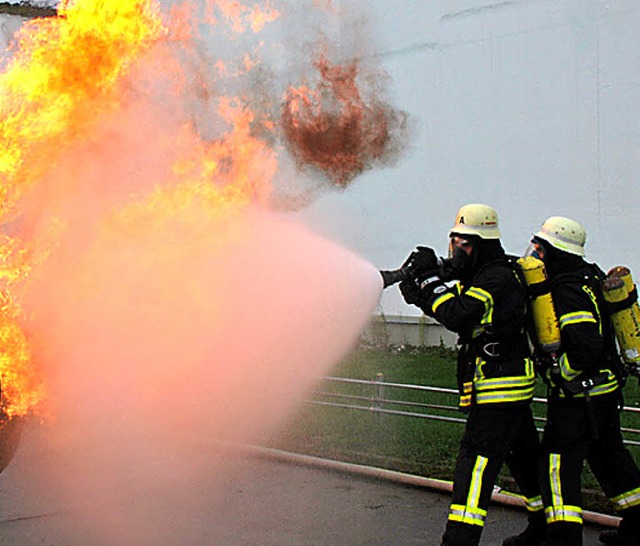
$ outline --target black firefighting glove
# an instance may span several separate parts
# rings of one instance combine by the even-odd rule
[[[419,284],[414,280],[403,281],[399,286],[401,292],[405,301],[410,304],[416,305],[426,314],[431,315],[431,303],[440,294],[447,290],[446,285],[435,275],[424,280]]]
[[[419,305],[419,304],[422,299],[421,294],[421,290],[417,283],[415,279],[409,279],[403,281],[399,284],[399,288],[402,295],[404,299],[407,304]]]
[[[411,266],[414,271],[417,278],[422,279],[426,277],[437,273],[440,267],[438,258],[434,250],[430,247],[418,246],[410,257],[411,261]]]

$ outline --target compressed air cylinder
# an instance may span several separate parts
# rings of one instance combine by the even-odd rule
[[[539,348],[544,351],[551,354],[556,352],[560,346],[560,329],[550,289],[544,289],[543,284],[547,279],[546,270],[542,261],[532,256],[528,256],[517,260],[523,272],[525,281],[533,294],[531,305],[535,332]]]
[[[618,266],[609,271],[607,279],[603,282],[603,292],[605,300],[612,304],[613,311],[611,315],[611,320],[618,343],[625,363],[639,365],[640,361],[640,308],[636,299],[632,300],[630,295],[634,289],[634,284],[629,268]]]

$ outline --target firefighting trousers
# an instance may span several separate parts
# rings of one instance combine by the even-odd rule
[[[621,528],[631,529],[633,533],[640,531],[640,471],[629,451],[624,446],[620,428],[618,393],[594,396],[589,403],[583,399],[573,399],[549,398],[547,423],[543,434],[540,467],[540,481],[548,528],[548,535],[552,542],[569,546],[582,545],[582,516],[581,473],[585,459],[604,492],[622,518]]]
[[[539,450],[539,440],[529,404],[504,404],[500,405],[474,405],[469,413],[456,464],[451,506],[445,531],[442,541],[442,546],[475,546],[479,543],[495,481],[502,466],[506,462],[521,492],[527,499],[527,506],[531,511],[542,510],[537,473]]]

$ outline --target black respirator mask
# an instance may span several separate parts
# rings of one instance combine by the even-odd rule
[[[457,235],[450,236],[449,251],[450,267],[457,276],[463,276],[471,271],[474,260],[474,244],[469,240]]]

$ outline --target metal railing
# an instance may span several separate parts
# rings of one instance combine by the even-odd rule
[[[378,374],[374,380],[366,380],[326,376],[323,381],[340,385],[357,385],[371,389],[371,395],[367,396],[348,393],[321,391],[314,392],[314,399],[306,401],[310,404],[370,412],[379,415],[393,415],[457,423],[464,423],[467,419],[432,413],[431,410],[437,410],[445,413],[450,412],[460,413],[457,403],[458,393],[457,389],[421,385],[394,383],[385,382],[383,374]],[[388,390],[420,392],[426,394],[437,393],[453,397],[455,405],[437,404],[426,401],[412,401],[395,399],[388,396]],[[640,434],[640,430],[635,428],[623,427],[624,443],[629,446],[640,447],[640,441],[631,439],[631,436]],[[626,406],[623,411],[633,414],[640,415],[640,409]],[[533,404],[547,404],[546,398],[533,397]],[[543,424],[546,420],[542,417],[533,417],[537,422]]]

